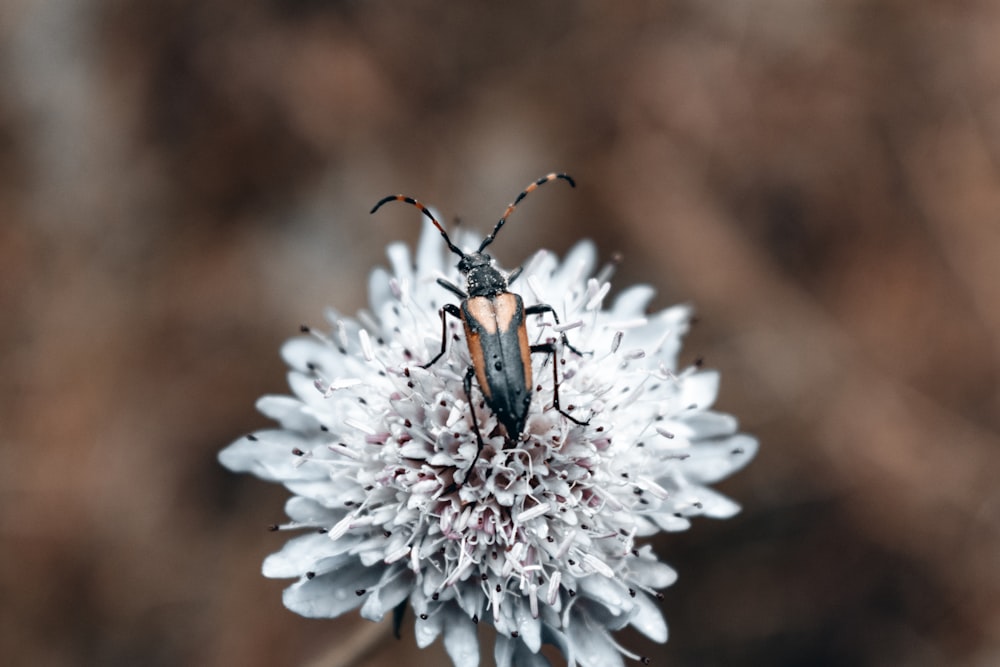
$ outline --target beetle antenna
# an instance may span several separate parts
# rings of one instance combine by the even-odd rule
[[[374,214],[377,210],[385,204],[391,201],[400,201],[414,206],[420,210],[434,225],[438,229],[451,251],[464,258],[466,254],[451,241],[446,231],[425,205],[419,201],[411,197],[402,195],[389,195],[378,201],[375,206],[371,209],[370,214]]]
[[[550,173],[532,183],[515,198],[513,202],[509,204],[503,215],[496,224],[493,230],[482,242],[477,252],[482,252],[495,238],[498,232],[518,204],[530,193],[540,186],[550,181],[558,179],[562,179],[568,182],[570,186],[575,187],[575,182],[570,176],[564,173]]]

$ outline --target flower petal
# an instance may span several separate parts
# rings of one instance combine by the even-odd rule
[[[653,600],[643,593],[637,593],[635,600],[636,609],[629,623],[652,640],[662,643],[667,641],[668,631],[666,623],[660,610]]]
[[[713,438],[733,434],[737,429],[737,421],[732,416],[712,411],[705,411],[686,415],[672,424],[669,430],[676,436],[693,440]]]
[[[285,543],[281,550],[268,556],[264,561],[262,567],[262,572],[265,577],[272,578],[290,578],[303,576],[307,572],[315,569],[318,561],[344,551],[343,547],[339,547],[324,534],[317,534],[313,533],[294,538]]]
[[[336,524],[344,515],[344,511],[327,508],[311,499],[297,495],[292,497],[286,502],[285,512],[292,520],[301,524],[330,526]]]
[[[475,624],[466,616],[460,613],[449,613],[444,628],[444,643],[446,650],[456,667],[477,667],[479,663],[479,650]]]
[[[311,448],[311,442],[290,431],[269,430],[256,432],[251,440],[248,436],[236,441],[220,452],[218,458],[221,464],[235,472],[248,472],[268,481],[311,480],[323,478],[327,474],[318,466],[303,465],[302,458],[293,454],[293,450]]]
[[[284,429],[295,431],[306,431],[318,429],[320,424],[313,414],[307,411],[306,407],[301,400],[287,396],[264,396],[257,401],[257,410],[265,416],[279,422]]]
[[[705,410],[713,404],[718,394],[719,380],[719,374],[715,371],[702,371],[685,377],[681,386],[680,404],[682,409],[690,409]]]
[[[621,655],[610,638],[608,631],[601,627],[595,627],[584,619],[571,624],[567,632],[572,654],[584,667],[624,667],[624,663]]]
[[[613,319],[632,319],[644,316],[649,303],[655,295],[655,290],[652,286],[642,284],[631,286],[623,290],[614,301],[610,314]]]
[[[679,463],[686,477],[693,481],[701,483],[713,483],[727,476],[746,465],[754,456],[758,448],[758,440],[742,433],[722,440],[707,442],[698,442],[689,449],[690,456]]]
[[[386,612],[390,611],[406,600],[413,590],[413,582],[411,577],[395,573],[384,583],[375,587],[368,593],[360,612],[363,617],[373,621],[380,621]]]
[[[671,586],[677,580],[677,573],[669,566],[655,559],[649,546],[645,545],[639,552],[642,557],[629,560],[629,572],[635,580],[648,587],[659,589]]]
[[[427,600],[424,598],[415,598],[412,602],[417,618],[414,625],[415,639],[418,647],[425,648],[434,642],[441,632],[444,624],[443,621],[445,615],[441,613],[427,613],[427,609],[425,605],[421,604]],[[426,618],[420,616],[425,614]]]
[[[596,601],[601,603],[608,611],[617,616],[631,607],[631,602],[623,584],[619,581],[610,579],[602,575],[591,575],[579,579],[579,592]]]
[[[529,605],[525,599],[516,601],[513,614],[521,640],[531,653],[537,653],[541,647],[541,624],[539,619],[532,616]]]
[[[498,635],[495,642],[494,654],[496,667],[551,667],[550,663],[542,654],[532,651],[519,639]]]
[[[380,568],[366,568],[356,561],[337,570],[308,579],[303,579],[284,590],[283,601],[287,608],[303,616],[311,618],[332,618],[361,605],[364,599],[355,592],[377,584],[381,574]]]

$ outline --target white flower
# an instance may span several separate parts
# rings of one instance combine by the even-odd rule
[[[406,247],[397,243],[388,248],[392,271],[374,270],[368,285],[371,311],[352,318],[329,312],[330,330],[292,339],[282,348],[294,397],[265,396],[257,407],[280,425],[238,440],[219,454],[225,467],[284,484],[294,494],[285,507],[291,521],[281,528],[306,530],[264,561],[264,576],[299,579],[283,594],[286,607],[307,617],[334,617],[355,608],[372,621],[412,606],[417,643],[425,647],[443,633],[446,648],[457,667],[479,665],[476,622],[488,622],[496,628],[495,661],[500,667],[549,664],[538,651],[542,643],[556,644],[572,666],[611,667],[636,656],[616,644],[609,633],[630,624],[656,641],[666,641],[668,631],[655,600],[677,575],[640,542],[657,532],[686,530],[692,516],[731,517],[739,507],[707,486],[745,465],[757,451],[756,439],[738,432],[734,418],[709,410],[717,394],[718,374],[695,366],[677,369],[680,339],[689,326],[690,308],[680,305],[652,315],[644,312],[653,292],[647,285],[626,289],[604,310],[610,267],[593,276],[595,252],[590,243],[579,243],[562,262],[543,250],[531,259],[510,289],[530,304],[551,303],[563,325],[557,329],[551,313],[527,317],[529,342],[556,341],[561,407],[584,424],[578,424],[553,408],[553,363],[548,355],[533,355],[534,394],[521,438],[508,443],[474,381],[471,406],[462,384],[471,359],[459,321],[448,318],[448,351],[434,366],[420,368],[441,349],[440,306],[457,298],[435,282],[440,277],[462,285],[454,260],[432,226],[426,223],[414,264]],[[475,410],[484,447],[480,456],[470,411]],[[564,330],[578,355],[558,342]]]

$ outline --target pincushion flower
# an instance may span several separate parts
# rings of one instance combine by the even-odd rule
[[[282,347],[292,396],[264,396],[258,410],[279,424],[235,441],[219,455],[226,468],[283,484],[293,495],[284,507],[290,521],[279,528],[304,531],[263,562],[264,576],[297,579],[283,594],[286,607],[306,617],[335,617],[355,608],[372,621],[393,613],[398,622],[407,606],[414,612],[416,641],[422,648],[441,636],[456,667],[479,665],[476,623],[487,622],[497,630],[493,656],[498,667],[548,665],[539,650],[543,642],[557,645],[571,666],[610,667],[638,657],[616,643],[610,633],[629,624],[659,643],[667,639],[667,628],[655,599],[677,576],[642,540],[663,531],[686,530],[693,516],[731,517],[739,506],[708,486],[745,465],[756,454],[757,440],[739,432],[734,418],[711,410],[719,380],[718,373],[693,365],[678,369],[678,353],[692,313],[683,305],[647,315],[652,288],[642,285],[623,290],[606,308],[611,267],[595,273],[595,249],[587,242],[578,243],[561,262],[545,250],[534,255],[510,289],[530,304],[552,304],[562,325],[547,313],[526,318],[530,343],[556,342],[560,403],[580,424],[554,409],[552,357],[534,355],[531,405],[520,437],[508,439],[474,384],[470,401],[462,382],[472,361],[460,322],[447,320],[448,349],[433,366],[421,368],[441,350],[440,306],[455,299],[436,280],[463,284],[452,257],[431,224],[426,224],[414,259],[402,243],[388,247],[391,270],[375,269],[369,281],[370,311],[351,318],[330,310],[326,330],[308,329]],[[458,246],[475,249],[475,238],[457,238]],[[560,343],[563,331],[581,355]],[[480,453],[472,410],[484,445]]]

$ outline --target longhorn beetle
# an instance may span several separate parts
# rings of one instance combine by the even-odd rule
[[[555,359],[556,349],[552,341],[529,345],[526,327],[526,316],[550,312],[558,325],[559,319],[553,307],[547,304],[537,304],[526,308],[521,297],[508,291],[508,287],[521,274],[522,266],[506,275],[494,267],[492,257],[484,252],[520,201],[538,187],[553,180],[562,179],[575,188],[575,182],[566,173],[552,173],[533,182],[510,203],[497,223],[475,252],[466,253],[454,244],[443,227],[426,206],[414,198],[402,195],[388,195],[372,207],[371,214],[390,201],[401,201],[414,206],[435,225],[450,250],[460,257],[457,267],[467,280],[465,290],[440,277],[437,283],[462,299],[460,305],[446,304],[439,311],[442,327],[441,347],[437,355],[421,367],[428,368],[444,355],[447,345],[447,316],[451,315],[463,323],[472,364],[464,376],[463,386],[470,406],[479,449],[468,471],[476,464],[484,446],[475,411],[472,407],[471,383],[474,375],[488,405],[504,429],[508,444],[516,441],[522,433],[531,401],[532,385],[531,354],[544,353],[552,357],[554,390],[553,405],[565,418],[581,426],[590,422],[577,419],[561,408],[559,398],[558,364]],[[561,332],[562,343],[576,354],[582,354],[568,342],[565,332]]]

